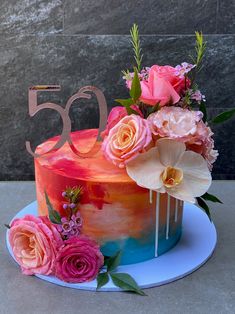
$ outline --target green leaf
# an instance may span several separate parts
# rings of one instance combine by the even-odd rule
[[[231,109],[233,110],[226,111],[218,115],[214,118],[213,118],[211,122],[216,124],[221,123],[231,118],[235,115],[235,109]]]
[[[139,116],[139,113],[133,109],[132,110],[131,105],[135,104],[134,103],[134,100],[130,98],[126,99],[115,99],[115,101],[119,103],[126,108],[128,115],[133,114],[138,114]]]
[[[144,296],[146,295],[140,288],[136,282],[129,274],[123,273],[111,273],[110,275],[114,284],[115,285],[125,291],[130,291],[138,294]]]
[[[130,91],[130,95],[131,97],[134,101],[135,102],[139,99],[141,95],[141,91],[140,80],[139,80],[137,68],[134,68],[134,76],[132,82],[132,83]]]
[[[205,122],[207,121],[207,112],[205,102],[202,101],[200,104],[199,109],[203,114],[203,120],[202,118],[203,122]]]
[[[11,228],[9,224],[4,224],[5,227],[9,229]]]
[[[49,217],[50,221],[55,224],[61,224],[61,217],[60,215],[53,207],[45,190],[45,193],[46,203],[48,207]]]
[[[134,101],[130,98],[126,99],[115,99],[115,101],[119,103],[123,106],[126,107],[130,107],[133,103],[134,105]]]
[[[103,273],[100,273],[97,277],[97,286],[96,290],[100,289],[103,286],[107,284],[109,280],[109,276],[107,272]]]
[[[204,211],[207,215],[210,221],[212,222],[210,211],[209,207],[208,206],[204,200],[200,197],[195,198],[197,199],[198,204]]]
[[[122,252],[120,251],[118,251],[115,255],[110,257],[107,261],[106,263],[107,267],[108,272],[109,271],[112,271],[116,269],[120,263],[121,257]]]
[[[205,200],[207,200],[213,202],[217,202],[223,204],[223,202],[215,196],[211,194],[207,193],[206,193],[200,197],[203,198]]]

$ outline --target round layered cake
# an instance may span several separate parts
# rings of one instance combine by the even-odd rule
[[[82,186],[83,193],[79,205],[79,209],[83,222],[82,233],[94,239],[100,244],[103,255],[110,256],[121,250],[122,254],[121,264],[130,264],[144,261],[158,256],[166,252],[176,245],[180,238],[182,229],[182,220],[183,202],[177,200],[167,194],[160,194],[138,186],[127,174],[125,169],[121,169],[106,160],[101,149],[92,157],[82,158],[76,155],[67,143],[63,147],[56,151],[49,153],[35,159],[35,166],[36,186],[39,215],[47,215],[48,211],[45,198],[45,190],[53,206],[63,216],[64,214],[62,192],[68,187]],[[80,151],[87,152],[93,145],[98,132],[95,128],[71,133],[71,138],[74,144]],[[57,136],[46,141],[37,147],[36,153],[45,154],[58,140]]]

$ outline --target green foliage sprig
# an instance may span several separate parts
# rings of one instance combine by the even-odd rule
[[[221,200],[215,196],[211,194],[207,193],[206,193],[200,197],[197,197],[198,206],[206,213],[210,221],[212,221],[210,211],[210,209],[206,201],[214,202],[223,204]]]
[[[140,289],[140,288],[134,279],[128,274],[115,272],[116,269],[120,263],[121,257],[121,251],[119,251],[113,256],[109,257],[105,257],[105,261],[104,265],[108,268],[105,272],[100,272],[98,276],[97,277],[97,290],[98,290],[103,286],[109,282],[111,276],[112,282],[113,280],[114,285],[120,288],[125,291],[128,291],[144,296],[146,295],[143,290]]]
[[[131,41],[133,48],[134,54],[134,58],[136,62],[138,72],[140,72],[141,68],[141,64],[143,56],[143,54],[141,54],[142,48],[141,50],[139,35],[138,25],[134,23],[130,31],[131,37]]]
[[[45,196],[46,202],[48,209],[48,215],[51,222],[55,224],[61,224],[61,217],[59,213],[59,212],[56,211],[53,207],[48,196],[47,192],[45,190]]]
[[[135,114],[139,114],[136,111],[131,108],[131,107],[133,104],[137,104],[139,99],[141,95],[141,89],[139,77],[137,68],[135,66],[134,71],[134,76],[132,81],[131,88],[129,92],[130,96],[130,98],[126,99],[115,99],[115,101],[119,103],[126,108],[127,112],[129,115],[133,113]]]

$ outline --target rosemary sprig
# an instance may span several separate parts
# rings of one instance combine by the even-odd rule
[[[206,48],[206,43],[204,40],[204,38],[202,32],[195,31],[196,39],[195,48],[196,56],[194,56],[194,57],[190,55],[190,57],[192,61],[196,66],[193,70],[192,72],[191,85],[192,86],[193,86],[196,78],[197,73],[202,69],[202,63]]]
[[[141,68],[141,64],[143,56],[143,54],[141,54],[142,48],[141,50],[140,43],[139,34],[138,25],[134,23],[130,31],[131,37],[131,43],[133,47],[134,55],[135,53],[134,58],[136,62],[138,72],[140,72]]]
[[[196,65],[196,69],[198,73],[199,72],[202,66],[202,61],[205,53],[206,47],[206,41],[205,43],[204,38],[202,32],[197,32],[197,31],[195,32],[196,38],[196,42],[195,46],[196,56],[194,57],[190,56],[190,57],[195,65]]]

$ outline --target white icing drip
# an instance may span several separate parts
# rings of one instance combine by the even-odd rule
[[[149,201],[151,205],[153,201],[153,192],[150,188],[149,193]]]
[[[178,218],[178,207],[179,203],[178,199],[175,199],[175,222],[177,222]]]
[[[169,237],[169,233],[170,217],[170,196],[168,193],[167,198],[167,214],[166,229],[166,239],[170,238]]]
[[[155,257],[159,256],[158,255],[158,241],[159,225],[159,214],[160,198],[160,193],[156,192],[156,223],[155,227],[156,225],[155,236]]]

